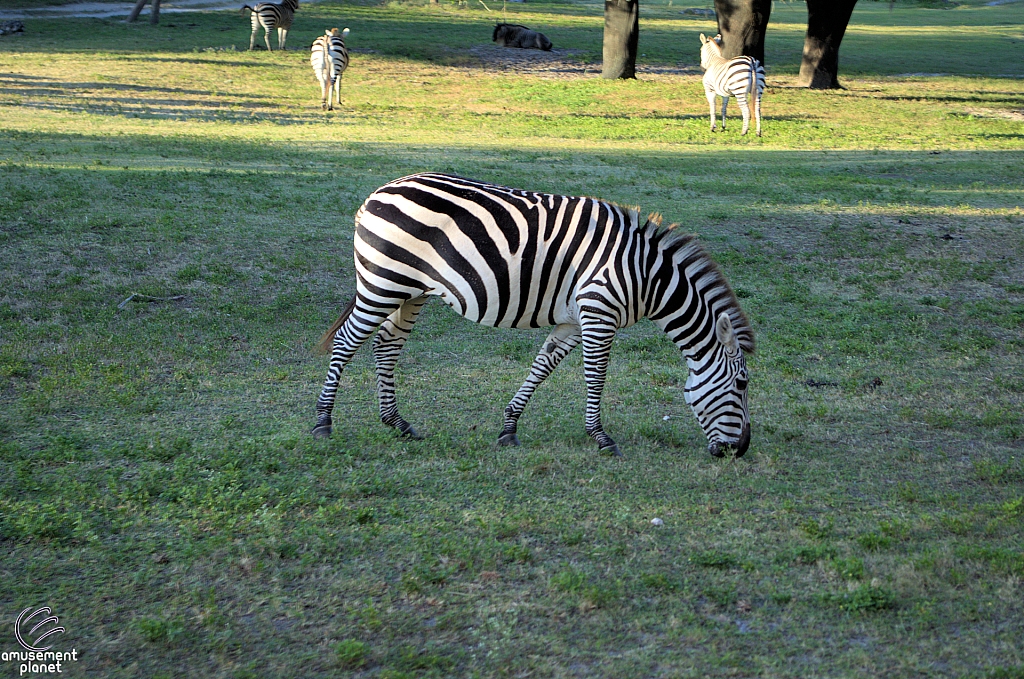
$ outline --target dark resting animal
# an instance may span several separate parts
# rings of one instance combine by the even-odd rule
[[[544,34],[534,31],[522,25],[500,23],[495,26],[492,40],[505,47],[532,48],[548,51],[552,50],[552,43]]]

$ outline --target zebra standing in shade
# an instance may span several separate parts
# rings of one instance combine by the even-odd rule
[[[279,50],[285,50],[287,33],[292,24],[295,12],[299,5],[299,0],[283,0],[279,3],[261,2],[252,7],[244,5],[242,9],[250,9],[251,26],[252,30],[249,49],[254,50],[258,28],[262,25],[265,33],[265,41],[268,51],[272,51],[270,36],[271,31],[276,27],[277,31]]]
[[[335,97],[340,107],[340,87],[342,74],[347,69],[349,58],[347,49],[344,43],[344,39],[350,32],[349,28],[345,28],[340,34],[336,27],[327,31],[321,36],[316,39],[311,47],[310,62],[321,87],[322,101],[322,108],[333,111],[333,101]]]
[[[709,40],[703,33],[699,35],[702,45],[700,55],[702,68],[705,72],[703,79],[704,88],[710,107],[710,123],[712,132],[716,131],[716,95],[722,96],[722,130],[725,130],[726,109],[730,96],[735,96],[741,109],[743,117],[742,135],[746,134],[749,128],[750,114],[748,102],[748,94],[753,94],[755,98],[755,116],[757,136],[761,137],[761,120],[760,105],[765,83],[764,69],[758,60],[749,56],[739,56],[729,59],[723,57],[720,45],[721,35]]]
[[[611,344],[617,330],[648,316],[683,352],[690,370],[684,393],[707,437],[711,454],[720,457],[731,447],[739,457],[748,448],[750,428],[746,395],[748,374],[743,353],[754,351],[753,330],[721,272],[693,238],[662,227],[657,216],[641,224],[638,209],[627,209],[598,199],[528,192],[445,174],[425,173],[394,180],[373,192],[357,212],[354,245],[357,294],[320,342],[325,351],[333,347],[327,378],[317,402],[316,438],[331,436],[334,403],[342,370],[369,336],[379,329],[373,345],[381,420],[409,437],[420,437],[398,413],[393,368],[427,298],[435,295],[469,320],[494,327],[517,328],[554,327],[531,366],[530,375],[506,408],[500,444],[517,445],[517,422],[535,389],[576,345],[582,343],[587,391],[585,429],[603,451],[619,454],[617,445],[601,427],[600,406]]]

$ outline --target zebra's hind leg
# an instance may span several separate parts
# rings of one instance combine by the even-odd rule
[[[726,111],[729,99],[729,96],[722,96],[722,108],[721,112],[722,124],[722,131],[724,132],[726,128]]]
[[[259,27],[258,15],[254,10],[251,14],[251,33],[249,50],[251,51],[255,49],[255,44]]]
[[[504,426],[498,440],[499,445],[520,445],[517,436],[517,423],[534,391],[551,373],[564,358],[581,340],[580,329],[573,325],[563,324],[557,326],[549,335],[534,360],[527,378],[504,411]]]
[[[617,456],[621,455],[619,448],[603,429],[601,421],[601,401],[606,378],[609,354],[616,328],[603,319],[590,321],[582,320],[582,338],[584,354],[584,368],[587,391],[587,399],[585,420],[587,433],[598,443],[601,452]]]
[[[743,124],[741,134],[741,136],[746,135],[749,129],[750,117],[750,107],[745,94],[737,94],[737,101],[739,106],[740,106],[743,119]]]
[[[265,26],[265,41],[268,51],[272,52],[272,49],[270,35],[270,28]]]
[[[761,127],[761,92],[759,89],[756,94],[755,105],[755,111],[756,133],[759,138],[762,134]]]
[[[391,300],[379,302],[372,306],[357,295],[349,307],[342,315],[343,320],[334,335],[330,364],[325,382],[318,398],[316,410],[317,422],[312,431],[314,438],[329,438],[332,430],[332,421],[331,416],[336,398],[341,373],[357,351],[377,329],[395,310],[399,308],[404,300]]]
[[[381,421],[387,425],[397,428],[403,436],[418,440],[423,438],[398,412],[395,390],[394,368],[427,297],[418,297],[405,302],[383,322],[374,341],[373,350],[376,366],[378,396]]]
[[[340,75],[335,79],[334,86],[334,90],[336,98],[336,102],[339,107],[341,106],[340,95],[341,76]]]

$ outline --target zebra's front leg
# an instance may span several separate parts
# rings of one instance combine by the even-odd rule
[[[606,378],[610,348],[617,329],[606,321],[589,324],[583,323],[582,338],[584,354],[584,367],[587,390],[587,399],[585,420],[587,433],[598,443],[601,452],[617,456],[621,455],[618,445],[604,432],[601,421],[601,401]]]
[[[336,97],[336,102],[339,107],[341,106],[340,95],[341,76],[340,75],[335,79],[334,86],[334,90]]]
[[[363,304],[358,297],[353,307],[335,334],[328,373],[317,402],[316,413],[317,420],[312,432],[314,438],[330,438],[332,430],[332,414],[341,374],[356,352],[377,329],[400,305],[400,300],[391,305],[371,306]]]
[[[279,50],[284,51],[286,50],[286,40],[288,29],[282,27],[278,27],[278,36]]]
[[[706,87],[706,97],[708,101],[710,109],[710,132],[716,132],[716,94],[711,90]]]
[[[722,126],[722,131],[724,132],[726,128],[726,111],[729,99],[729,97],[722,95],[722,108],[721,112]]]
[[[381,421],[386,425],[397,428],[403,436],[418,440],[423,438],[410,424],[399,415],[395,391],[394,370],[401,353],[422,308],[426,301],[426,296],[407,301],[382,324],[374,341],[373,349],[376,365],[378,397]]]
[[[564,324],[555,327],[546,339],[540,351],[534,359],[528,377],[505,409],[503,430],[498,439],[499,445],[507,445],[518,446],[517,424],[529,400],[538,386],[544,381],[581,340],[580,329],[574,325]]]

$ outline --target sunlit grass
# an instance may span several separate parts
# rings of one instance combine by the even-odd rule
[[[0,556],[4,611],[51,605],[81,657],[77,671],[111,677],[778,676],[1013,677],[1024,667],[1021,526],[1024,473],[1024,86],[1017,42],[1024,4],[940,10],[861,0],[842,51],[840,92],[794,89],[805,19],[803,4],[777,2],[769,35],[765,137],[740,138],[737,109],[726,134],[710,135],[693,45],[712,22],[682,18],[676,4],[644,3],[640,82],[608,82],[580,73],[501,73],[479,61],[497,14],[467,6],[302,5],[286,54],[245,53],[249,22],[234,13],[164,16],[160,28],[109,21],[29,21],[27,34],[0,44]],[[388,179],[425,169],[450,171],[532,189],[595,195],[657,211],[699,236],[722,267],[755,325],[759,350],[751,360],[752,449],[743,460],[711,461],[682,394],[686,368],[670,343],[646,322],[619,333],[605,399],[606,426],[627,453],[623,460],[600,457],[583,431],[582,359],[573,354],[538,392],[522,419],[519,450],[495,448],[502,408],[523,379],[544,331],[498,331],[470,324],[439,305],[428,305],[398,368],[403,414],[429,435],[422,443],[397,439],[376,420],[372,359],[364,349],[344,375],[332,442],[311,441],[312,407],[327,363],[310,348],[352,293],[352,216],[367,194]],[[508,6],[509,18],[544,29],[573,64],[600,59],[600,4]],[[351,26],[354,51],[339,112],[323,114],[304,48],[325,26]],[[894,77],[917,71],[956,73],[946,77]],[[981,58],[986,44],[1004,59]]]

